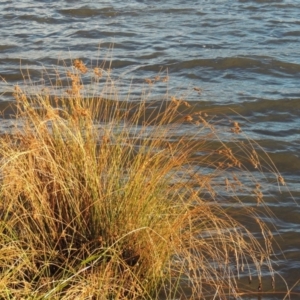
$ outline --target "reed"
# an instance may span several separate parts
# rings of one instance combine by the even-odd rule
[[[120,100],[109,74],[105,79],[105,95],[84,96],[84,87],[81,76],[89,74],[97,81],[103,78],[105,71],[100,68],[88,69],[81,60],[76,60],[66,73],[69,84],[68,90],[57,97],[50,91],[59,87],[54,84],[34,94],[15,86],[14,125],[10,131],[0,137],[1,166],[0,273],[0,298],[6,299],[172,299],[179,295],[194,299],[240,295],[239,282],[245,287],[244,278],[253,278],[257,285],[263,281],[263,273],[270,280],[274,280],[271,262],[272,251],[270,230],[257,216],[255,200],[259,201],[263,211],[263,196],[255,176],[251,174],[251,165],[260,168],[260,162],[252,144],[247,141],[238,142],[237,136],[241,130],[238,124],[234,123],[229,142],[220,139],[216,129],[203,113],[196,111],[187,102],[173,97],[160,102]],[[248,220],[260,227],[261,237],[255,237],[247,228]],[[253,197],[253,206],[244,205],[238,193]],[[194,131],[177,136],[183,126],[191,126]],[[243,215],[247,222],[243,223]]]

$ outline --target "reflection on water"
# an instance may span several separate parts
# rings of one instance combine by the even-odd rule
[[[278,251],[279,262],[275,269],[286,279],[289,286],[293,286],[300,277],[300,242],[299,238],[300,222],[299,214],[300,188],[299,184],[300,166],[300,91],[299,87],[300,71],[299,37],[300,33],[300,3],[291,0],[275,1],[242,0],[238,1],[191,1],[173,0],[165,2],[132,0],[128,1],[66,1],[52,2],[23,0],[18,2],[6,0],[0,3],[0,31],[1,35],[0,50],[0,74],[4,81],[0,82],[0,93],[2,102],[12,100],[12,91],[5,81],[11,85],[22,82],[28,71],[34,87],[55,78],[54,66],[63,66],[63,60],[79,57],[89,65],[101,64],[103,60],[108,61],[101,66],[106,70],[111,69],[120,93],[127,95],[129,84],[132,97],[138,97],[146,85],[145,78],[154,79],[158,74],[162,77],[170,77],[169,81],[159,81],[151,87],[153,97],[162,97],[167,89],[170,95],[175,94],[194,103],[199,109],[206,112],[214,123],[225,114],[240,123],[242,130],[269,152],[278,169],[282,174],[293,197],[284,186],[278,191],[270,190],[270,208],[278,218],[273,220],[277,227],[275,238],[282,250],[282,254]],[[254,295],[245,299],[283,299],[282,294],[258,295]],[[12,125],[9,119],[1,122],[1,132]],[[298,299],[298,295],[291,294],[291,299]],[[300,286],[296,285],[293,291],[300,291]],[[102,89],[98,85],[94,92]],[[114,50],[108,51],[112,44]],[[4,113],[9,116],[11,110]]]

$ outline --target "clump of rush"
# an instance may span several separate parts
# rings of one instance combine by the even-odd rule
[[[249,140],[241,139],[242,129],[238,123],[234,123],[229,141],[223,141],[208,116],[183,99],[173,97],[151,102],[146,93],[139,101],[120,100],[108,72],[100,67],[89,69],[80,59],[67,69],[65,78],[70,84],[58,95],[53,95],[50,90],[62,88],[53,84],[34,94],[19,86],[15,88],[14,116],[15,124],[8,132],[0,136],[1,165],[0,252],[0,299],[173,299],[179,295],[194,299],[237,297],[267,282],[273,282],[271,232],[259,217],[259,210],[265,213],[262,189],[251,169],[251,162],[258,170],[263,170],[258,156]],[[85,97],[82,76],[91,76],[94,82],[104,81],[106,93]],[[145,80],[150,86],[170,80],[168,75]],[[255,223],[261,234],[255,237],[246,226],[250,222]],[[248,194],[255,205],[244,205],[238,194]],[[185,126],[191,129],[185,134],[176,134]],[[253,282],[252,287],[248,285],[249,277]],[[59,77],[54,82],[62,82]]]

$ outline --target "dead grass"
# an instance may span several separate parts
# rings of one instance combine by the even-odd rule
[[[88,74],[102,80],[105,73],[100,67],[90,70],[79,60],[75,60],[73,67],[66,72],[70,87],[58,98],[45,90],[35,94],[29,93],[17,86],[15,90],[16,106],[15,110],[16,126],[0,138],[1,165],[0,272],[0,298],[6,299],[155,299],[160,297],[170,299],[178,295],[194,299],[239,296],[238,286],[244,277],[255,278],[257,284],[263,281],[263,273],[270,281],[274,279],[271,262],[272,249],[270,229],[260,221],[256,211],[255,198],[261,206],[256,209],[263,210],[263,195],[255,177],[251,173],[251,164],[258,168],[261,164],[253,146],[247,140],[239,144],[234,137],[242,131],[238,123],[233,124],[230,143],[220,140],[216,129],[203,114],[194,111],[190,104],[174,97],[161,103],[154,103],[142,99],[138,102],[120,101],[117,96],[108,99],[102,96],[84,97],[81,74]],[[243,216],[260,227],[261,238],[254,237],[240,221]],[[252,195],[254,206],[243,205],[238,193]],[[193,132],[178,136],[176,131],[184,125],[189,125]],[[112,96],[117,95],[107,75],[106,86]]]

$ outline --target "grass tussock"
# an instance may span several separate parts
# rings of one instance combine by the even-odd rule
[[[205,115],[193,110],[188,103],[174,98],[157,103],[144,100],[131,102],[118,100],[108,75],[104,89],[110,90],[111,99],[100,96],[85,97],[81,76],[91,73],[94,78],[101,78],[105,71],[100,68],[90,70],[78,59],[66,74],[70,86],[59,98],[44,89],[36,94],[28,93],[19,87],[15,87],[15,126],[0,138],[1,165],[0,250],[0,299],[153,299],[160,298],[171,299],[179,295],[194,299],[239,295],[239,282],[246,278],[256,280],[257,287],[265,274],[269,281],[273,279],[270,257],[272,253],[270,231],[257,217],[255,201],[263,202],[259,184],[251,179],[251,163],[261,166],[254,147],[247,142],[224,142],[219,139],[215,128],[207,119]],[[262,238],[255,238],[241,222],[243,217],[258,225]],[[252,195],[254,205],[243,205],[237,193]],[[231,134],[233,138],[242,131],[235,122]],[[190,126],[192,130],[178,136],[177,132],[184,126]]]

